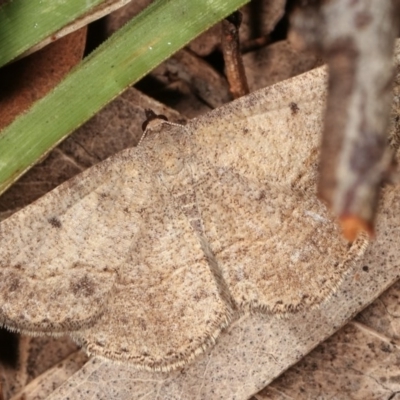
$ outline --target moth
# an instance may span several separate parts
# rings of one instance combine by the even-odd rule
[[[69,334],[87,353],[130,364],[141,369],[166,371],[184,365],[215,342],[222,330],[241,314],[249,312],[286,315],[316,306],[329,297],[364,251],[368,240],[362,236],[351,245],[344,240],[333,217],[316,196],[316,179],[319,143],[325,100],[327,74],[323,67],[244,97],[182,126],[161,120],[150,123],[139,146],[125,150],[68,181],[0,224],[0,323],[10,329],[32,334]]]

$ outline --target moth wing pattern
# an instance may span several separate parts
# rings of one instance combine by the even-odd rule
[[[138,148],[142,161],[141,177],[124,185],[140,187],[141,194],[146,193],[141,205],[135,204],[134,211],[136,215],[133,220],[139,230],[129,253],[129,258],[120,266],[117,280],[107,310],[92,327],[73,333],[74,339],[90,353],[119,361],[125,361],[139,368],[151,370],[168,370],[183,365],[214,343],[221,330],[228,325],[233,315],[229,299],[216,275],[212,271],[212,260],[207,255],[201,235],[196,228],[196,215],[190,195],[191,176],[184,130],[182,126],[166,123],[160,131],[149,132]],[[124,171],[120,171],[123,176],[129,175]]]
[[[188,123],[186,127],[164,122],[149,128],[139,147],[121,152],[62,185],[49,194],[3,222],[0,227],[0,322],[10,328],[30,332],[67,332],[91,354],[132,364],[140,368],[165,371],[183,365],[213,343],[220,333],[241,310],[285,314],[316,306],[332,294],[346,273],[365,250],[367,241],[361,237],[352,246],[343,239],[333,218],[323,204],[317,200],[315,187],[319,144],[326,90],[326,70],[322,68],[254,93]]]
[[[238,308],[281,314],[285,314],[316,306],[331,295],[340,283],[346,273],[363,254],[367,245],[367,238],[362,236],[351,245],[343,238],[340,229],[333,216],[317,198],[316,185],[320,135],[322,131],[325,103],[327,74],[325,68],[320,68],[257,92],[210,113],[206,119],[199,118],[192,126],[193,153],[202,155],[198,159],[196,182],[198,202],[207,238],[235,303]],[[212,130],[213,125],[219,123],[219,130]]]
[[[115,270],[111,262],[119,261],[118,246],[110,246],[109,241],[118,234],[113,229],[109,230],[107,219],[111,211],[102,206],[103,197],[113,185],[113,179],[106,163],[98,165],[58,187],[50,193],[0,223],[0,322],[11,329],[27,332],[61,332],[79,329],[83,326],[90,325],[103,311],[103,307],[108,298],[115,279]],[[112,261],[107,260],[111,254]]]
[[[91,354],[119,361],[126,361],[140,368],[165,370],[182,365],[213,343],[223,327],[228,324],[232,316],[232,311],[210,270],[209,261],[202,247],[201,239],[182,209],[186,201],[176,201],[181,193],[174,194],[165,178],[177,184],[176,190],[186,191],[187,178],[186,167],[175,178],[174,169],[179,163],[169,157],[168,147],[157,146],[158,139],[155,135],[135,149],[126,150],[87,171],[71,181],[65,183],[32,205],[15,214],[1,224],[1,287],[0,318],[9,328],[32,332],[71,332],[74,339]],[[160,164],[161,151],[166,151],[165,162]],[[173,126],[180,134],[183,127]]]

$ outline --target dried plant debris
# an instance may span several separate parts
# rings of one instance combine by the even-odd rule
[[[55,42],[38,52],[30,56],[3,67],[0,71],[0,128],[2,129],[12,122],[18,115],[24,112],[36,101],[41,98],[57,85],[82,58],[86,41],[86,27],[85,27]]]
[[[0,316],[2,324],[12,329],[28,333],[69,333],[88,353],[128,363],[144,369],[167,370],[183,365],[214,342],[220,332],[242,313],[247,311],[284,315],[313,307],[330,297],[348,271],[363,254],[367,241],[363,236],[351,245],[343,239],[331,214],[316,198],[315,182],[319,140],[325,100],[327,75],[325,69],[317,69],[296,78],[249,95],[183,126],[161,120],[150,124],[139,147],[123,151],[77,176],[1,223],[0,229]]]
[[[18,345],[16,365],[8,365],[3,362],[0,363],[0,384],[3,388],[3,394],[6,400],[16,396],[18,392],[26,391],[26,386],[39,379],[44,376],[49,376],[49,370],[62,360],[77,352],[77,346],[68,337],[58,338],[47,336],[39,336],[31,337],[18,335]],[[8,347],[10,342],[2,340],[2,347]],[[56,386],[53,379],[53,391]],[[27,400],[27,396],[22,399]]]
[[[270,385],[254,396],[251,400],[275,400],[288,398],[301,400],[322,398],[353,399],[395,399],[400,389],[398,361],[400,356],[398,341],[400,324],[399,304],[400,282],[397,282],[373,303],[342,329],[314,350]]]
[[[160,91],[160,86],[164,87],[163,92],[172,91],[177,82],[183,82],[191,92],[199,98],[203,103],[209,107],[207,111],[213,108],[221,106],[231,100],[228,83],[226,79],[206,62],[191,52],[184,49],[174,54],[174,55],[152,71],[150,75],[152,79],[146,87],[150,94],[156,90]],[[167,98],[164,102],[172,104],[173,100]],[[162,93],[157,93],[158,97],[162,97]],[[144,86],[142,82],[138,87]],[[183,93],[185,90],[180,89]]]
[[[46,399],[55,389],[61,385],[76,372],[80,370],[88,360],[87,356],[81,351],[75,351],[56,364],[50,367],[20,390],[11,397],[7,397],[7,399],[14,400],[37,400]]]
[[[330,74],[326,116],[321,152],[319,187],[319,194],[332,208],[341,221],[345,235],[350,241],[360,229],[372,232],[380,184],[391,160],[391,154],[387,152],[387,126],[390,109],[392,81],[393,76],[392,67],[393,48],[398,29],[399,8],[396,0],[373,1],[369,2],[363,1],[336,0],[327,2],[313,2],[294,18],[294,35],[322,50],[328,62]]]
[[[244,54],[243,59],[244,66],[247,74],[250,91],[254,91],[300,74],[306,72],[323,64],[322,59],[317,57],[314,52],[295,49],[288,40],[282,40],[254,51]]]

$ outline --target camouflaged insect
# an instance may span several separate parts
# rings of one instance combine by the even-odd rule
[[[316,169],[326,90],[326,70],[318,69],[296,78],[254,93],[182,126],[160,120],[150,123],[140,146],[123,151],[70,180],[0,224],[0,323],[11,329],[29,333],[68,333],[89,353],[152,370],[167,370],[183,365],[214,342],[222,330],[241,313],[250,311],[285,315],[318,305],[332,294],[354,262],[365,251],[366,239],[360,238],[352,246],[344,240],[334,219],[316,196]]]

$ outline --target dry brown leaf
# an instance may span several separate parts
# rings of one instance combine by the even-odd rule
[[[319,346],[265,389],[255,395],[253,400],[306,399],[350,399],[355,400],[372,399],[395,399],[400,390],[399,368],[400,350],[399,342],[400,336],[400,313],[399,307],[400,283],[397,282],[365,310],[338,332]]]
[[[34,102],[43,97],[62,80],[65,75],[81,60],[84,52],[86,40],[86,27],[69,35],[34,54],[4,67],[0,71],[0,130],[11,123],[17,115],[28,109]]]
[[[44,374],[48,374],[47,371],[60,361],[77,351],[77,346],[68,337],[56,338],[45,336],[36,337],[18,336],[18,350],[17,361],[15,365],[0,364],[0,383],[3,388],[2,394],[6,400],[8,400],[18,392],[24,390],[25,386]],[[63,382],[55,386],[54,382],[47,382],[53,390]],[[3,341],[1,346],[8,347],[10,342],[7,341]]]
[[[152,71],[149,76],[157,81],[158,85],[163,84],[167,87],[177,81],[181,81],[185,82],[192,92],[206,104],[210,109],[218,107],[230,101],[231,97],[229,91],[229,87],[225,78],[220,74],[206,62],[197,56],[186,50],[181,50]]]
[[[274,29],[279,21],[284,16],[286,1],[284,0],[277,0],[273,1],[265,0],[258,0],[250,2],[240,9],[243,15],[243,19],[240,31],[240,39],[241,43],[246,43],[247,41],[269,35]]]
[[[80,370],[88,360],[88,358],[81,350],[73,352],[67,357],[53,366],[49,367],[46,371],[33,380],[20,391],[10,398],[10,400],[39,400],[44,399],[49,395],[59,386],[72,376],[76,372]]]
[[[249,86],[251,91],[257,90],[295,76],[322,65],[321,60],[313,53],[294,49],[289,41],[285,40],[271,44],[256,51],[248,52],[243,56],[243,60],[248,79]]]

